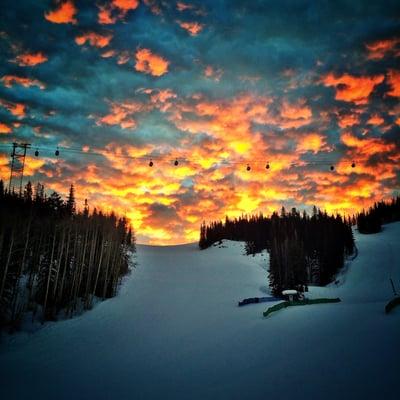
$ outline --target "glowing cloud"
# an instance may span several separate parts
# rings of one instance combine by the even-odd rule
[[[60,3],[57,8],[52,11],[45,13],[45,19],[53,23],[62,24],[69,23],[76,24],[77,22],[75,15],[78,12],[72,0],[67,0]]]
[[[363,155],[370,156],[379,153],[383,153],[392,151],[395,149],[395,145],[392,143],[385,143],[382,139],[378,138],[366,138],[360,139],[348,132],[344,132],[341,136],[342,142],[347,146],[352,148],[356,148],[358,152],[358,156]]]
[[[121,10],[127,12],[127,11],[136,9],[139,5],[139,0],[112,0],[112,5]]]
[[[391,69],[388,73],[388,82],[392,89],[387,93],[391,96],[396,97],[400,97],[400,71]]]
[[[304,101],[296,104],[291,104],[286,101],[284,101],[282,105],[282,108],[281,113],[282,117],[289,119],[308,119],[312,116],[312,112],[310,108],[304,104]]]
[[[124,18],[129,11],[134,10],[139,6],[139,0],[111,0],[108,4],[98,5],[98,24],[114,24],[119,20]]]
[[[366,104],[370,95],[378,84],[382,83],[384,79],[384,75],[358,77],[347,74],[337,77],[331,73],[324,77],[322,81],[325,86],[334,86],[336,91],[335,100],[342,100],[348,102],[353,102],[356,104]]]
[[[41,82],[39,80],[27,78],[28,77],[21,77],[14,75],[6,75],[1,78],[1,80],[6,87],[11,88],[14,84],[18,84],[25,87],[36,86],[43,90],[46,86]]]
[[[388,53],[390,54],[396,52],[395,55],[398,56],[400,55],[400,49],[396,48],[400,43],[400,38],[394,38],[390,39],[374,41],[365,45],[369,53],[368,55],[368,59],[375,60],[379,60],[385,57]]]
[[[146,89],[144,92],[150,95],[150,101],[154,106],[159,108],[161,112],[166,112],[172,105],[171,100],[177,98],[177,94],[170,89],[166,88],[168,89],[161,89],[157,90],[153,89]]]
[[[27,155],[26,157],[25,164],[24,175],[27,176],[32,176],[44,165],[46,161],[42,158],[38,158]]]
[[[340,128],[345,128],[353,126],[359,123],[360,122],[358,114],[352,113],[354,114],[347,114],[338,116],[338,124]]]
[[[204,27],[204,25],[197,22],[187,22],[177,21],[177,22],[181,28],[187,31],[191,36],[195,36],[199,34],[202,30]]]
[[[19,118],[23,118],[26,114],[26,108],[24,104],[22,103],[15,103],[7,101],[0,99],[0,105],[7,109],[11,114]]]
[[[113,50],[109,50],[105,51],[105,52],[101,54],[101,57],[105,58],[109,58],[115,56],[116,54],[117,53]]]
[[[143,72],[147,74],[150,74],[154,76],[162,76],[168,72],[169,61],[166,60],[160,56],[156,54],[152,53],[150,49],[143,48],[137,50],[135,55],[136,59],[135,69],[140,72]]]
[[[78,45],[83,45],[87,42],[92,46],[96,47],[101,48],[108,46],[113,36],[111,33],[105,34],[101,34],[93,32],[87,32],[87,33],[80,35],[76,36],[75,41]]]
[[[38,52],[36,53],[26,53],[18,55],[15,59],[14,62],[18,63],[19,66],[33,66],[46,62],[48,59],[46,55],[45,56],[42,52]]]
[[[367,123],[373,125],[377,126],[382,125],[385,121],[382,117],[376,114],[374,114],[368,119]]]
[[[123,129],[134,129],[137,124],[133,116],[137,113],[142,111],[146,108],[143,104],[136,102],[127,102],[123,103],[111,103],[111,112],[97,120],[97,125],[119,125]]]
[[[297,128],[308,124],[311,122],[312,112],[311,108],[305,104],[305,100],[300,100],[296,103],[290,103],[285,100],[282,102],[281,115],[283,119],[280,123],[280,126],[284,128]]]
[[[323,150],[328,150],[329,148],[326,143],[326,137],[323,135],[316,133],[312,133],[306,135],[300,139],[295,150],[301,153],[305,153],[306,152],[311,151],[315,154]]]
[[[9,157],[3,154],[0,154],[0,177],[3,177],[3,182],[4,180],[4,179],[9,173]],[[1,127],[1,122],[0,125]]]
[[[99,9],[98,14],[98,23],[101,24],[113,24],[117,21],[117,17],[112,15],[112,9],[109,7],[102,5],[98,5]]]
[[[184,11],[194,9],[194,6],[192,4],[188,4],[181,2],[178,1],[176,5],[177,10],[181,12]]]
[[[0,122],[0,134],[7,134],[12,132],[12,128],[8,125],[6,123]]]

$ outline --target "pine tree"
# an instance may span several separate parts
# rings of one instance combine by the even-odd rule
[[[49,198],[48,197],[47,202],[50,207],[54,212],[59,213],[62,211],[62,206],[63,208],[64,203],[60,195],[55,191],[53,191]]]
[[[25,187],[24,192],[24,197],[25,201],[30,202],[31,202],[33,198],[33,194],[32,185],[30,181],[29,180]]]
[[[36,202],[40,202],[44,201],[45,196],[44,193],[44,187],[39,181],[36,186],[35,195],[35,200]]]
[[[84,201],[84,208],[83,213],[84,217],[88,217],[89,215],[89,208],[88,201],[86,198]]]
[[[68,215],[72,215],[71,216],[75,214],[76,210],[75,192],[73,184],[71,184],[68,197],[67,198],[66,204],[66,208]]]

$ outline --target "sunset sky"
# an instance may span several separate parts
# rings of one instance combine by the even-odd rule
[[[198,241],[200,222],[262,211],[267,215],[282,206],[309,209],[313,204],[330,212],[352,213],[378,200],[400,194],[400,3],[396,1],[297,1],[217,0],[199,1],[121,0],[74,1],[2,0],[0,20],[0,176],[8,183],[11,142],[31,142],[26,162],[25,181],[40,182],[66,196],[70,184],[75,183],[79,207],[87,197],[90,206],[125,215],[131,220],[141,243],[166,244]],[[53,155],[58,145],[61,151],[58,158]]]

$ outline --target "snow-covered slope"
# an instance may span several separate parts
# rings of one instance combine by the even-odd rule
[[[264,295],[267,287],[266,254],[251,257],[243,256],[243,244],[230,242],[200,252],[195,245],[168,247],[138,246],[138,268],[126,280],[118,297],[99,304],[91,311],[77,318],[48,325],[34,334],[20,334],[4,339],[0,346],[0,399],[235,399],[374,399],[397,399],[399,394],[400,348],[400,309],[384,315],[384,305],[392,296],[389,277],[400,283],[400,223],[385,226],[384,232],[376,235],[355,235],[360,254],[339,278],[339,283],[325,288],[311,288],[310,295],[340,296],[342,303],[289,308],[264,319],[261,313],[269,304],[257,304],[239,308],[236,302],[244,297]]]

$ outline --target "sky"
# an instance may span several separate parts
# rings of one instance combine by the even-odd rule
[[[400,4],[396,1],[251,1],[73,0],[2,0],[0,20],[0,177],[9,183],[11,142],[31,143],[26,159],[24,182],[44,183],[49,192],[55,190],[65,197],[73,182],[79,206],[88,198],[89,207],[124,215],[131,220],[139,242],[164,245],[197,241],[201,222],[261,212],[268,214],[282,206],[309,210],[314,205],[329,212],[351,214],[378,201],[400,193]],[[61,155],[54,156],[58,146]]]

